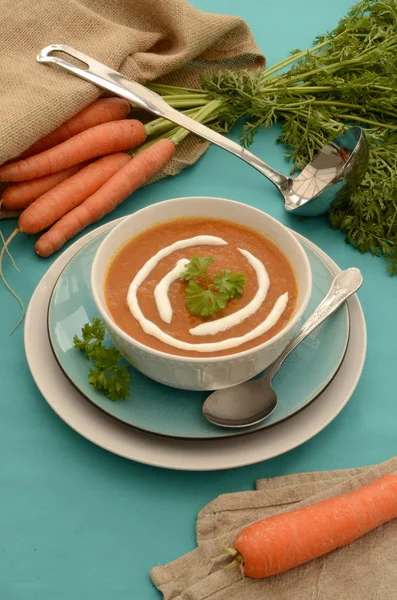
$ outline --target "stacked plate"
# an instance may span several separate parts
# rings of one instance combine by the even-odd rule
[[[252,464],[281,454],[305,442],[329,424],[347,403],[359,379],[365,358],[366,336],[365,322],[359,301],[354,297],[305,341],[287,360],[273,382],[279,398],[278,407],[267,420],[249,429],[231,430],[215,427],[205,420],[200,410],[206,393],[184,391],[163,386],[134,371],[132,376],[130,395],[126,401],[111,402],[88,384],[89,364],[73,346],[73,337],[86,322],[97,315],[90,291],[90,269],[95,252],[106,234],[119,221],[113,221],[86,235],[61,255],[39,283],[28,308],[25,327],[25,347],[30,370],[42,394],[52,408],[69,426],[94,443],[110,451],[130,459],[160,467],[188,470],[217,470]],[[338,268],[328,256],[308,240],[296,234],[310,259],[313,275],[313,293],[304,317],[308,317],[325,295]]]

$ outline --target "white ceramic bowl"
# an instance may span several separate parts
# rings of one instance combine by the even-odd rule
[[[302,247],[290,230],[273,218],[259,210],[238,202],[224,199],[208,197],[189,197],[169,200],[147,207],[127,217],[108,234],[98,249],[91,270],[91,286],[94,300],[101,316],[105,322],[112,341],[126,359],[137,369],[149,377],[169,386],[191,390],[213,390],[235,385],[253,377],[266,368],[283,350],[294,333],[310,298],[312,285],[312,275],[309,261]],[[287,257],[295,272],[298,285],[298,295],[297,304],[292,317],[283,330],[267,341],[251,349],[228,356],[195,358],[178,356],[159,351],[146,346],[132,338],[115,323],[107,309],[104,296],[104,284],[108,267],[114,255],[133,237],[158,223],[183,217],[205,217],[226,219],[251,228],[271,239]]]

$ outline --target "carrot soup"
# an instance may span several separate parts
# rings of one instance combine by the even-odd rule
[[[108,309],[115,323],[133,338],[148,347],[170,354],[189,357],[208,357],[227,356],[253,348],[270,339],[284,328],[294,313],[298,292],[296,278],[290,263],[278,247],[269,239],[257,232],[244,226],[225,220],[205,218],[183,218],[159,224],[139,234],[122,247],[110,263],[105,282],[105,297]]]

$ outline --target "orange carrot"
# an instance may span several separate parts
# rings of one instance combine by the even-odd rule
[[[19,217],[18,226],[21,233],[34,234],[48,228],[67,213],[79,205],[93,194],[121,168],[131,161],[131,157],[126,153],[117,153],[100,158],[90,164],[74,175],[61,183],[43,195],[27,208]]]
[[[95,101],[70,119],[65,122],[59,127],[46,136],[37,141],[21,154],[19,159],[25,158],[40,153],[65,141],[73,136],[99,124],[116,120],[124,119],[130,113],[130,106],[127,100],[116,97],[114,98],[105,98]]]
[[[4,165],[0,167],[0,181],[8,182],[29,180],[57,172],[96,157],[133,148],[139,145],[145,140],[146,134],[144,125],[136,120],[120,120],[101,124],[84,131],[56,146],[41,153],[22,160]]]
[[[112,210],[134,191],[146,183],[149,179],[160,171],[171,159],[175,151],[174,143],[167,139],[161,139],[151,146],[134,156],[131,161],[110,178],[100,189],[79,206],[64,216],[39,238],[35,246],[36,252],[43,257],[49,256],[59,249],[70,239],[83,229],[101,218]]]
[[[19,210],[29,205],[42,195],[81,169],[82,165],[80,164],[58,172],[51,175],[47,175],[30,181],[24,181],[11,185],[4,190],[1,200],[2,202],[2,207],[8,210]]]
[[[252,524],[241,531],[236,537],[233,543],[233,548],[225,549],[234,556],[237,563],[242,563],[244,574],[252,578],[263,578],[283,572],[348,544],[379,526],[397,517],[397,475],[386,475],[373,482],[346,494],[338,496],[289,512],[282,513]]]

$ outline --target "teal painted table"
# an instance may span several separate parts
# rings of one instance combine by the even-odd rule
[[[0,402],[0,599],[5,600],[151,600],[161,597],[148,578],[149,567],[167,562],[192,549],[195,544],[194,531],[196,512],[218,494],[252,488],[255,479],[296,472],[359,466],[385,460],[396,453],[397,391],[397,370],[395,366],[395,344],[397,339],[396,294],[397,280],[389,278],[381,261],[368,255],[363,256],[345,244],[340,233],[332,230],[323,217],[301,223],[285,215],[280,199],[272,185],[246,165],[218,148],[211,147],[199,163],[178,176],[158,183],[140,191],[115,211],[109,219],[125,215],[130,211],[167,198],[189,195],[211,195],[251,201],[319,245],[343,268],[357,265],[362,271],[365,282],[359,294],[365,313],[368,330],[368,353],[363,375],[354,396],[335,421],[309,442],[278,458],[250,467],[211,473],[186,473],[160,470],[127,461],[94,446],[70,429],[53,413],[36,388],[25,361],[22,327],[9,339],[8,332],[19,316],[18,307],[9,294],[0,286],[1,377]],[[194,6],[207,11],[238,14],[248,22],[270,65],[286,56],[290,49],[309,46],[313,37],[334,26],[351,4],[350,0],[334,0],[320,5],[316,0],[265,2],[261,0],[194,0]],[[34,257],[32,240],[21,237],[13,242],[13,251],[22,274],[15,273],[7,262],[6,270],[10,282],[26,303],[51,262]],[[277,168],[285,169],[281,148],[274,145],[275,132],[259,135],[252,150]],[[1,228],[6,236],[15,226],[14,222],[1,222]]]

